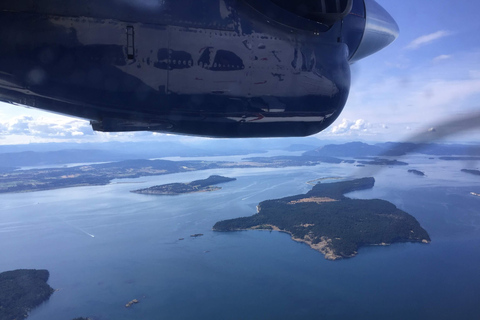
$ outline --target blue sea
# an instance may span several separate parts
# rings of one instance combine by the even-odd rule
[[[407,167],[361,168],[348,164],[282,168],[213,170],[131,179],[119,179],[106,186],[81,187],[30,193],[0,195],[0,271],[22,268],[49,269],[50,275],[49,284],[57,290],[49,300],[31,312],[29,320],[71,319],[82,316],[97,320],[150,319],[480,319],[480,197],[472,196],[470,192],[480,193],[480,177],[459,172],[470,164],[457,161],[432,160],[421,155],[403,159],[411,164]],[[360,177],[374,174],[376,181],[374,189],[350,193],[349,197],[366,199],[377,198],[388,200],[415,217],[433,238],[430,244],[408,243],[361,248],[355,258],[336,261],[325,260],[323,255],[304,244],[292,241],[288,234],[266,231],[248,231],[229,233],[212,232],[212,226],[219,220],[252,215],[260,201],[307,192],[311,187],[306,181],[327,177]],[[128,191],[154,185],[175,182],[187,182],[208,177],[212,173],[238,178],[233,182],[222,184],[220,191],[174,196],[158,196],[135,194]],[[425,178],[408,173],[408,168],[425,171]],[[124,304],[136,298],[139,302],[128,309]],[[189,237],[202,232],[202,237]]]

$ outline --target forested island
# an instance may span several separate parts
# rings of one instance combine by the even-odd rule
[[[467,173],[475,175],[479,175],[480,177],[480,170],[468,169],[461,169],[461,171]]]
[[[381,158],[374,158],[370,160],[362,160],[356,161],[360,164],[367,165],[372,165],[391,166],[404,166],[408,165],[408,163],[396,160],[385,159]]]
[[[425,173],[421,171],[413,169],[408,170],[409,173],[412,173],[419,176],[425,176]]]
[[[272,200],[262,201],[257,208],[258,213],[252,216],[220,221],[214,225],[213,230],[218,231],[234,231],[258,229],[283,231],[290,234],[293,240],[306,243],[312,248],[324,254],[326,259],[333,260],[352,257],[357,254],[358,248],[370,245],[386,245],[398,242],[417,242],[430,243],[430,237],[414,217],[399,209],[388,201],[376,199],[372,200],[362,200],[346,198],[344,194],[353,191],[372,188],[375,181],[373,177],[353,180],[329,183],[320,183],[314,186],[309,193]]]
[[[0,320],[25,319],[30,311],[48,299],[54,291],[50,286],[46,283],[49,277],[49,272],[46,270],[34,270],[21,269],[17,270],[0,273]]]
[[[136,190],[130,191],[134,193],[157,195],[176,195],[190,193],[216,191],[222,188],[214,185],[224,183],[236,180],[236,178],[230,178],[217,175],[213,175],[205,179],[201,180],[197,180],[187,183],[175,183],[160,185],[155,186],[143,189]]]

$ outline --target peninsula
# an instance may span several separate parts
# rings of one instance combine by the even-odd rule
[[[54,291],[50,286],[46,283],[49,277],[49,272],[46,270],[35,270],[19,269],[21,270],[7,271],[0,274],[0,319],[25,319],[30,311],[48,299]]]
[[[257,208],[258,213],[250,217],[244,217],[217,222],[212,229],[216,231],[267,230],[275,230],[285,232],[291,235],[293,240],[306,243],[312,248],[324,254],[326,259],[334,260],[356,256],[359,247],[371,245],[387,245],[397,242],[415,242],[430,243],[430,237],[414,217],[396,207],[390,202],[378,199],[370,200],[362,200],[346,198],[344,194],[353,191],[372,188],[375,182],[374,178],[361,178],[356,180],[316,184],[309,193],[272,200],[267,200],[260,203]]]
[[[201,180],[197,180],[187,183],[175,183],[160,185],[155,186],[143,189],[135,190],[130,192],[143,194],[162,195],[176,195],[190,193],[216,191],[222,188],[215,186],[216,184],[228,182],[236,180],[236,178],[230,178],[217,175],[213,175],[205,179]]]

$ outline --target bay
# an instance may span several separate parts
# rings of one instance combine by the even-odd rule
[[[416,217],[433,239],[429,245],[407,243],[361,248],[357,257],[333,262],[303,244],[292,241],[287,234],[265,231],[218,233],[211,230],[215,221],[254,214],[259,201],[307,192],[311,187],[307,181],[324,177],[358,177],[368,175],[368,168],[357,168],[350,164],[281,168],[216,170],[117,180],[106,186],[84,187],[18,194],[0,195],[0,271],[22,268],[44,268],[50,271],[50,285],[57,290],[47,302],[32,311],[28,319],[71,319],[82,316],[98,319],[320,319],[407,319],[479,319],[480,276],[480,197],[471,196],[470,192],[480,192],[478,178],[460,172],[461,162],[433,160],[418,156],[409,158],[410,167],[393,167],[375,171],[376,184],[373,189],[351,193],[354,198],[381,198],[389,201]],[[222,185],[220,191],[174,196],[157,196],[134,194],[128,191],[158,184],[189,181],[205,178],[212,174],[218,174],[238,179]],[[406,172],[411,168],[424,171],[427,177],[419,177]],[[127,309],[124,303],[136,298],[141,302]],[[198,233],[205,234],[200,237],[189,237]]]

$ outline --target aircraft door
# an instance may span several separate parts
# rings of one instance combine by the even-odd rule
[[[164,26],[144,24],[125,24],[124,29],[124,43],[126,60],[126,64],[122,69],[142,82],[149,90],[153,90],[159,94],[166,94],[168,89],[169,47],[169,36],[168,27]],[[143,92],[139,92],[140,99]]]

